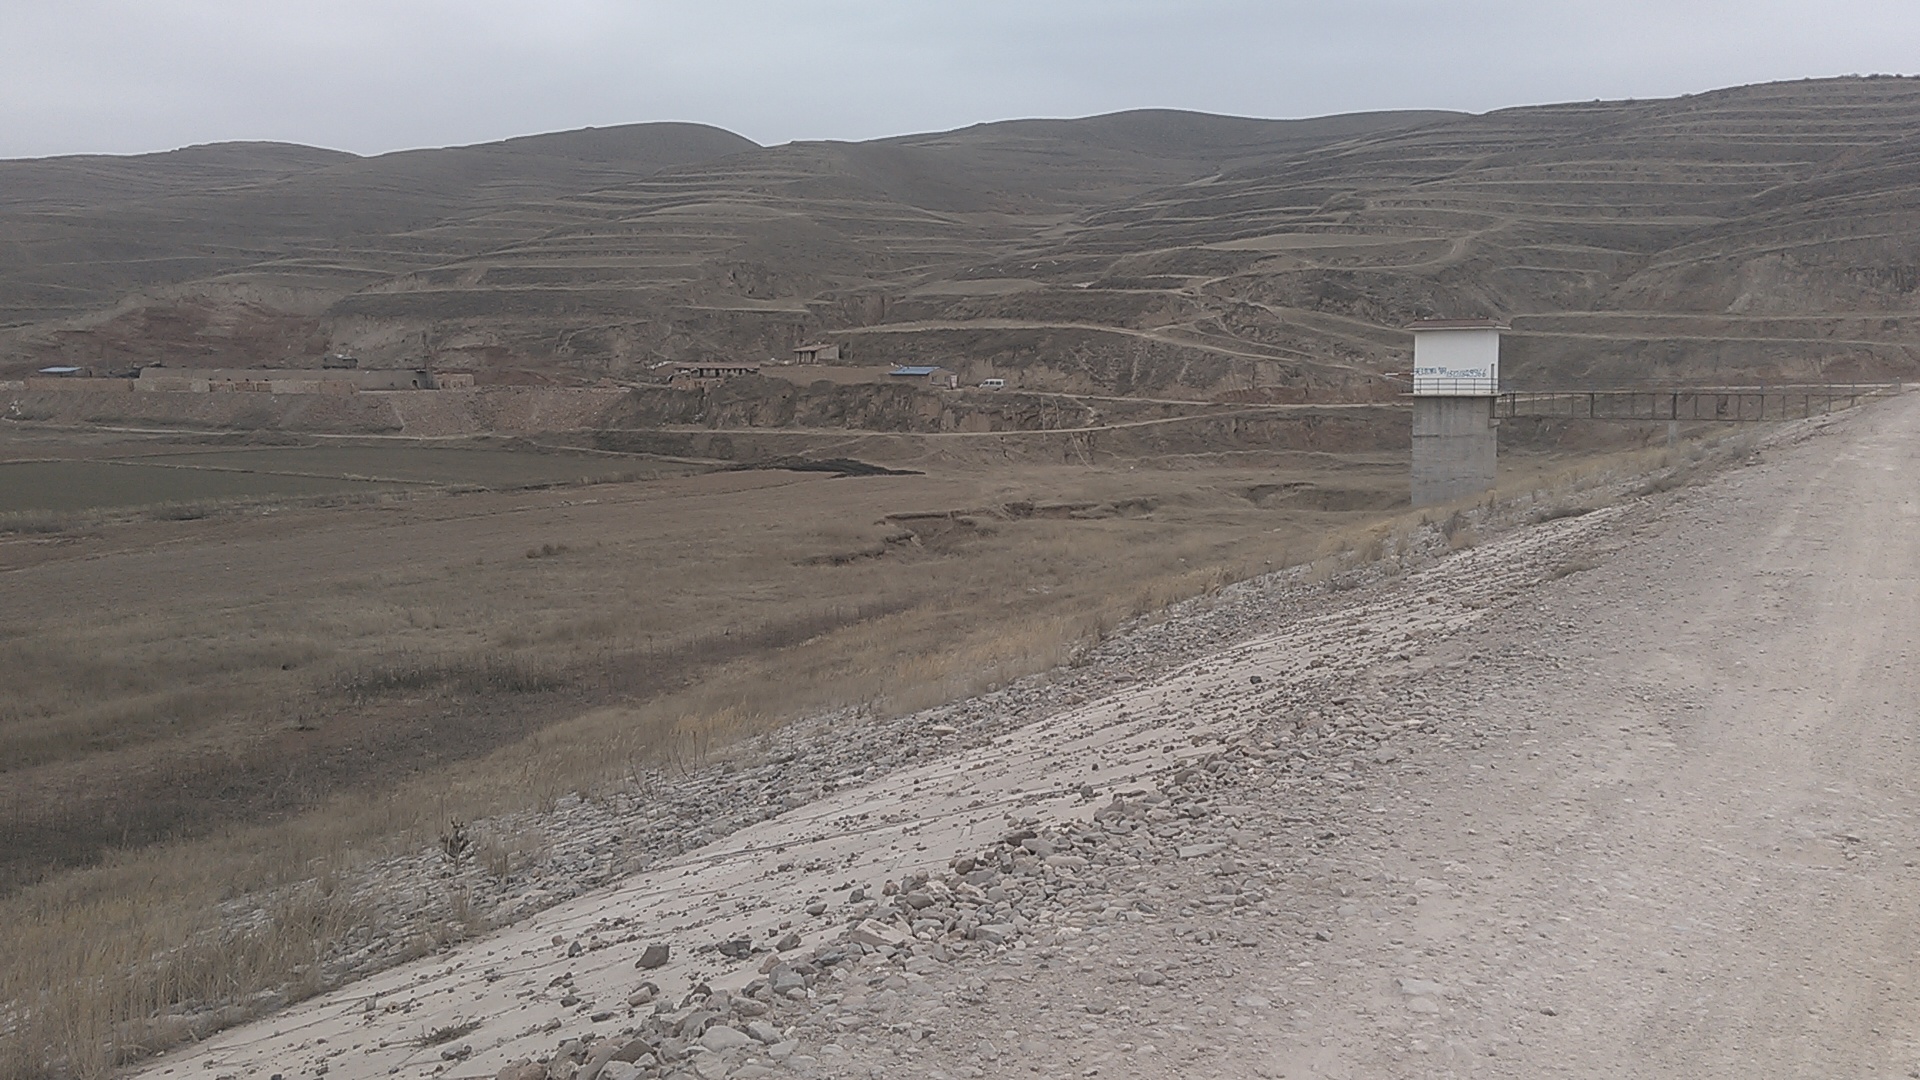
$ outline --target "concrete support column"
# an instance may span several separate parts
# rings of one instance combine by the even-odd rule
[[[1477,496],[1495,486],[1497,474],[1497,427],[1492,415],[1493,398],[1486,396],[1430,396],[1413,398],[1412,451],[1412,504],[1417,507]]]

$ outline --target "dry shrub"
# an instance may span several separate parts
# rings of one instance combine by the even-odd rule
[[[1574,503],[1551,506],[1536,512],[1528,517],[1529,524],[1544,524],[1552,521],[1581,516],[1593,512],[1597,507]]]
[[[416,1043],[421,1047],[431,1047],[450,1042],[479,1029],[483,1021],[474,1019],[443,1026],[432,1030],[423,1035]]]
[[[253,926],[236,931],[223,926],[217,912],[165,904],[172,897],[69,896],[62,909],[7,928],[8,963],[0,971],[0,1001],[12,1003],[0,1049],[0,1074],[19,1077],[105,1076],[116,1068],[322,990],[316,979],[321,948],[348,929],[365,923],[373,913],[310,888],[286,897]],[[213,1008],[181,1012],[180,1005],[193,1002],[226,1002]]]
[[[1580,573],[1596,569],[1601,565],[1598,559],[1589,555],[1583,555],[1570,558],[1557,565],[1548,576],[1553,580],[1559,580]]]

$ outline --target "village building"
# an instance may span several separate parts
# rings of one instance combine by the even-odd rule
[[[760,365],[751,363],[727,362],[693,363],[678,365],[668,380],[669,385],[677,388],[690,389],[702,388],[719,384],[733,378],[756,375],[760,373]]]
[[[934,365],[898,365],[888,373],[890,378],[896,379],[924,381],[929,385],[946,388],[955,388],[958,384],[958,375],[943,367]]]
[[[835,362],[841,360],[841,345],[827,343],[801,345],[793,350],[794,363],[813,364]]]

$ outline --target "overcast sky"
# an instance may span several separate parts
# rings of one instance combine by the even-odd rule
[[[1761,81],[1855,73],[1910,73],[1920,66],[1920,0],[1266,0],[140,0],[0,0],[0,158],[83,152],[140,152],[229,139],[280,139],[365,153],[645,120],[706,121],[766,143],[815,138],[862,139],[1023,116],[1076,116],[1151,105],[1280,118],[1393,107],[1486,110],[1511,105],[1598,98],[1655,97]]]

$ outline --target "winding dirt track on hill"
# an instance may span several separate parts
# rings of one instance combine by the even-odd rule
[[[551,973],[579,969],[579,986],[616,1001],[634,977],[624,952],[571,958],[554,946],[618,908],[691,941],[778,916],[821,888],[750,858],[755,844],[820,844],[823,879],[889,877],[978,845],[1004,805],[1092,830],[1086,802],[1034,791],[1033,775],[1066,789],[1106,758],[1100,797],[1159,786],[1202,814],[1159,814],[1117,843],[1139,853],[1048,879],[1115,902],[1033,915],[1014,946],[953,961],[864,968],[782,1024],[806,1051],[779,1065],[701,1057],[699,1076],[1576,1077],[1908,1076],[1920,1068],[1920,743],[1914,730],[1920,619],[1920,399],[1906,399],[1787,427],[1750,460],[1703,485],[1512,533],[1428,570],[1376,585],[1156,683],[1129,686],[951,760],[833,796],[485,941],[317,1000],[163,1063],[177,1078],[296,1070],[325,1053],[339,1076],[428,1075],[442,1061],[397,1041],[467,1010],[497,1009],[452,1075],[484,1077],[585,1024],[537,991]],[[899,838],[805,831],[837,811],[883,806]],[[1203,752],[1196,729],[1243,762],[1213,784],[1162,771]],[[390,1018],[372,1012],[373,993],[417,995],[422,1011]],[[474,972],[490,961],[513,965],[498,989]],[[1287,747],[1336,747],[1302,769]],[[1332,739],[1343,724],[1381,740]],[[979,824],[939,798],[966,799]],[[838,908],[806,934],[829,934]]]

